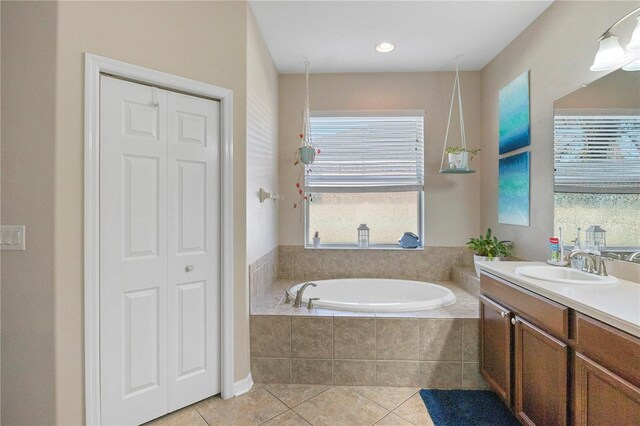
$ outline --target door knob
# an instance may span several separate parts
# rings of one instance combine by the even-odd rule
[[[185,271],[187,272],[191,272],[194,269],[192,265],[188,265],[185,267]]]
[[[500,314],[502,318],[505,318],[507,315],[507,313],[503,311],[502,310]]]
[[[517,322],[517,319],[516,318],[512,318],[511,321],[511,322],[514,326]]]

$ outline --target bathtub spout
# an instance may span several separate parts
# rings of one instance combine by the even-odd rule
[[[292,307],[301,307],[302,305],[302,299],[303,293],[307,286],[317,287],[316,286],[318,285],[312,282],[306,282],[298,291],[297,289],[295,301]]]

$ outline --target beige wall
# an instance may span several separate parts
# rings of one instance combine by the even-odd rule
[[[58,8],[58,41],[56,103],[55,249],[56,359],[57,420],[61,423],[79,423],[83,418],[82,337],[83,323],[82,275],[83,153],[83,52],[89,52],[231,89],[234,93],[234,197],[235,349],[236,353],[235,380],[246,377],[249,371],[248,356],[248,335],[245,191],[246,161],[245,156],[246,112],[246,2],[60,2]]]
[[[1,368],[2,424],[53,424],[55,420],[54,378],[55,370],[54,345],[54,251],[54,172],[56,7],[55,3],[24,3],[2,2],[2,83],[2,161],[1,166],[2,224],[25,224],[27,251],[1,251],[2,313]]]
[[[231,89],[234,93],[234,252],[235,380],[244,379],[249,372],[247,263],[246,258],[246,191],[247,17],[247,2],[99,2],[3,3],[3,64],[12,64],[3,83],[3,120],[12,124],[3,129],[3,139],[15,141],[3,146],[3,206],[15,206],[4,210],[3,222],[27,223],[29,251],[3,254],[3,375],[2,387],[3,423],[45,423],[78,424],[84,422],[83,303],[83,164],[84,53],[88,52]]]
[[[374,110],[425,109],[425,245],[430,246],[459,246],[465,244],[470,235],[479,233],[480,217],[480,174],[464,175],[451,175],[439,174],[442,151],[453,85],[454,72],[436,73],[310,74],[310,104],[312,110]],[[279,241],[281,245],[302,245],[304,240],[302,212],[299,207],[293,210],[293,203],[297,200],[295,184],[298,178],[299,168],[293,166],[294,153],[299,145],[298,135],[302,127],[302,113],[304,105],[304,75],[281,75],[279,95],[279,125],[280,187],[285,199],[280,210],[280,236]],[[462,72],[461,80],[467,139],[469,147],[480,147],[481,124],[480,117],[481,99],[480,72]],[[460,145],[458,117],[455,113],[449,144]],[[478,163],[475,158],[471,166]]]
[[[277,136],[278,100],[278,73],[260,33],[251,11],[247,18],[247,193],[247,261],[249,265],[278,246],[278,210],[281,203],[270,200],[260,203],[258,194],[261,187],[270,192],[278,192],[278,140]]]
[[[557,1],[551,6],[482,70],[482,98],[483,124],[481,161],[482,165],[482,228],[491,227],[500,239],[514,240],[517,257],[533,260],[542,260],[546,258],[548,249],[548,238],[554,232],[553,225],[553,105],[555,100],[604,75],[589,70],[598,46],[597,41],[602,32],[618,19],[637,6],[637,2],[604,1],[600,2],[580,1]],[[531,147],[531,167],[531,190],[530,227],[499,225],[497,221],[498,127],[498,91],[525,70],[530,70]],[[632,30],[628,25],[623,25],[614,32],[627,37],[620,40],[623,44],[627,43]]]
[[[554,104],[555,109],[629,109],[636,110],[640,108],[640,73],[636,72],[630,72],[620,69],[597,80],[585,87],[582,87],[575,91],[557,100]]]

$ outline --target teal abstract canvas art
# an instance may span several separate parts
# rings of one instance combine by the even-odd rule
[[[499,155],[530,145],[530,120],[529,97],[529,79],[527,70],[499,91]]]
[[[498,223],[503,224],[529,226],[530,194],[530,156],[528,151],[501,159],[499,159],[499,166]]]

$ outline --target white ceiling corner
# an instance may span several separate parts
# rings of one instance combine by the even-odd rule
[[[304,60],[309,59],[312,73],[365,72],[414,72],[455,70],[456,56],[462,54],[460,70],[480,70],[500,52],[550,5],[552,1],[312,1],[303,0],[287,1],[252,0],[250,4],[264,39],[279,72],[284,74],[304,72]],[[384,55],[375,51],[375,45],[383,41],[394,42],[396,49]]]

